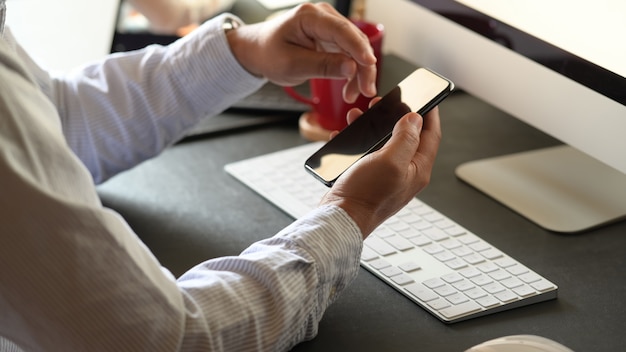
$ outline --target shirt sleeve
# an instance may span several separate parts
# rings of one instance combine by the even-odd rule
[[[249,351],[286,350],[317,333],[317,326],[326,308],[356,276],[362,244],[359,228],[344,211],[336,207],[319,208],[269,239],[253,244],[239,256],[213,259],[200,264],[176,280],[147,249],[119,215],[101,205],[90,173],[67,144],[55,105],[39,90],[34,77],[0,40],[0,174],[0,329],[0,336],[29,351],[67,351],[74,350],[107,351],[135,350],[142,351]]]
[[[218,114],[237,101],[256,90],[266,81],[250,74],[241,66],[231,52],[222,27],[226,14],[209,21],[190,34],[168,46],[153,45],[141,50],[111,55],[102,60],[61,75],[52,75],[46,85],[45,78],[40,79],[45,90],[58,108],[67,142],[71,148],[89,169],[97,184],[118,173],[154,156],[179,139],[202,118]]]

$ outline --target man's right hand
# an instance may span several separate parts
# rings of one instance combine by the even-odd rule
[[[364,238],[383,222],[398,211],[428,185],[441,138],[441,132],[439,112],[437,106],[423,118],[415,112],[407,113],[396,123],[391,138],[381,149],[362,158],[342,175],[323,198],[320,204],[334,204],[344,209],[358,225]]]

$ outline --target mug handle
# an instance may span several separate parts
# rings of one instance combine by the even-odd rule
[[[319,99],[317,98],[309,98],[305,97],[300,94],[291,86],[290,86],[283,87],[286,93],[294,99],[300,102],[304,103],[313,107],[319,104]]]

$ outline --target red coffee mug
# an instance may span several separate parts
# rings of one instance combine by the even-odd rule
[[[363,111],[368,108],[371,98],[360,95],[354,103],[346,103],[343,98],[342,91],[346,81],[345,79],[325,79],[317,78],[309,80],[310,90],[310,97],[305,97],[296,92],[293,87],[285,87],[286,92],[295,99],[311,106],[312,108],[312,116],[322,128],[330,131],[343,129],[347,124],[346,116],[348,111],[352,108],[357,107]],[[354,21],[354,24],[364,32],[368,37],[377,60],[377,85],[382,59],[382,41],[384,32],[384,28],[382,24],[375,24],[363,21]]]

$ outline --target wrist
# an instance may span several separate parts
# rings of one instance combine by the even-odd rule
[[[258,70],[255,67],[253,58],[255,54],[254,45],[256,44],[255,39],[251,37],[249,26],[244,26],[243,22],[235,17],[226,17],[222,25],[228,44],[235,58],[243,68],[251,74],[259,78],[263,77],[262,73]]]
[[[375,214],[367,210],[368,208],[360,204],[356,204],[341,197],[333,197],[328,194],[323,197],[320,205],[329,205],[336,206],[344,210],[357,226],[361,232],[363,239],[367,238],[369,235],[379,224],[376,220]]]

